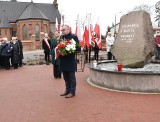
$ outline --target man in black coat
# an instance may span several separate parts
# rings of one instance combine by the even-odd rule
[[[65,98],[70,98],[74,96],[75,96],[76,88],[76,79],[75,72],[77,69],[76,58],[75,53],[72,53],[64,56],[60,56],[60,66],[61,70],[63,73],[63,77],[65,81],[65,83],[66,89],[64,93],[59,96],[65,96]],[[73,40],[77,43],[75,44],[79,44],[79,42],[78,37],[70,33],[70,27],[67,25],[63,25],[61,31],[62,31],[62,35],[61,37],[62,39],[67,41],[68,40],[74,39]],[[76,51],[80,51],[80,47],[76,47]]]
[[[49,38],[47,33],[46,32],[45,36],[42,41],[42,47],[44,51],[45,57],[46,66],[47,65],[49,65],[50,59],[50,52],[51,40]]]
[[[23,61],[22,60],[24,59],[23,52],[23,44],[22,44],[21,40],[17,39],[17,40],[19,47],[19,66],[20,68],[23,64]],[[17,37],[16,36],[16,38],[17,38]]]
[[[0,35],[0,68],[2,68],[4,66],[3,63],[2,50],[2,43],[3,39]]]

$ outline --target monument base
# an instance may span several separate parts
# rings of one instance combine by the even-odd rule
[[[92,83],[101,87],[110,89],[115,90],[131,92],[148,93],[160,93],[160,83],[159,81],[160,77],[160,73],[156,72],[157,73],[150,71],[124,71],[123,67],[122,70],[123,71],[113,70],[114,71],[103,69],[105,68],[99,68],[98,65],[103,63],[101,61],[101,63],[98,64],[96,68],[93,68],[92,65],[88,67],[90,67],[90,76],[89,78],[91,83]],[[107,62],[103,62],[104,63],[109,63]]]

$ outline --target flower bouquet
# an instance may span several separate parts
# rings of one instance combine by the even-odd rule
[[[68,40],[66,40],[60,39],[58,44],[55,49],[56,54],[55,52],[56,56],[55,58],[58,58],[60,55],[63,56],[70,54],[75,53],[76,49],[76,46],[80,46],[78,45],[77,45],[74,39]]]

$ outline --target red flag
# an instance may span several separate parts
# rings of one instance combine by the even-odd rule
[[[99,19],[95,25],[94,32],[95,32],[97,37],[96,38],[96,42],[99,48],[103,47],[102,46],[101,35],[100,30]]]
[[[94,44],[94,42],[93,40],[92,42],[93,38],[92,32],[93,34],[93,28],[91,22],[91,15],[88,15],[87,18],[88,22],[87,26],[85,26],[83,37],[83,39],[84,41],[87,46],[88,47],[89,47]]]
[[[89,32],[86,26],[85,25],[84,35],[83,33],[83,38],[84,42],[87,46],[88,48],[90,46],[89,39]]]
[[[90,30],[91,40],[91,44],[94,48],[96,42],[95,39],[95,32],[93,31],[93,27],[90,23]]]

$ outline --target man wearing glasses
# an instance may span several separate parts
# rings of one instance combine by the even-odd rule
[[[75,71],[77,70],[76,59],[75,53],[71,53],[73,54],[69,54],[64,56],[60,56],[60,67],[63,74],[63,79],[64,77],[66,89],[64,93],[59,96],[65,96],[65,98],[70,98],[75,96],[76,88],[76,80]],[[62,32],[61,39],[66,40],[66,41],[69,40],[73,39],[76,43],[76,44],[80,44],[79,43],[78,37],[71,33],[70,31],[70,27],[67,25],[63,25],[61,30]],[[76,51],[80,51],[80,47],[78,47],[77,46]]]

